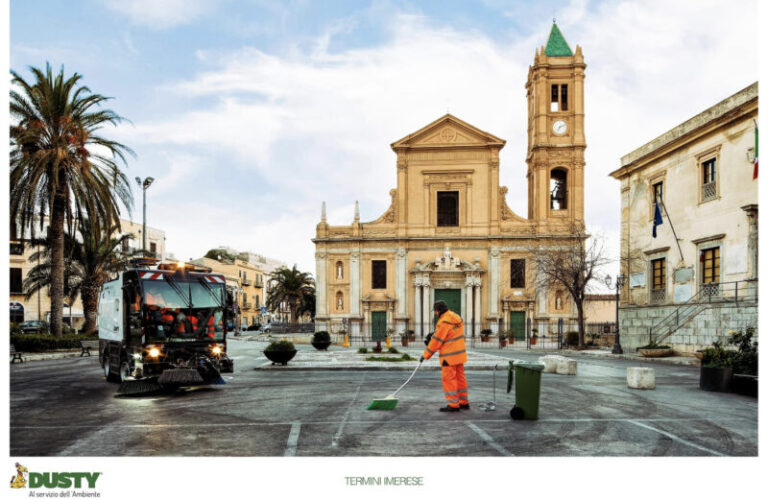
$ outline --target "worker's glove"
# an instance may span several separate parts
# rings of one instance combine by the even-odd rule
[[[421,364],[424,360],[424,358],[425,357],[421,356],[419,361]]]
[[[431,339],[433,335],[433,333],[430,333],[426,336],[425,341],[425,345],[427,345],[428,346]]]

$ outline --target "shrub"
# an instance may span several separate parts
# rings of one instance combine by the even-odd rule
[[[647,345],[637,348],[640,349],[668,349],[671,348],[667,345],[660,345],[655,342],[656,341],[651,341]]]
[[[21,328],[20,323],[11,323],[10,328],[10,334],[13,335],[21,334]]]
[[[249,325],[246,329],[246,331],[256,331],[260,329],[261,327],[261,325],[257,323],[256,323]]]
[[[703,350],[701,365],[708,367],[725,368],[733,366],[737,353],[736,351],[728,350],[723,347],[721,341],[715,341],[712,346]]]
[[[729,340],[729,344],[737,346],[738,350],[734,357],[733,364],[735,373],[750,375],[757,375],[758,367],[758,361],[757,342],[752,342],[752,338],[754,334],[754,327],[748,327],[745,332],[739,331],[733,332],[732,336]]]
[[[388,353],[393,354],[399,354],[399,352],[395,347],[391,347],[389,348],[388,349]]]
[[[74,334],[64,335],[59,339],[47,334],[18,334],[16,335],[11,335],[11,342],[19,351],[28,352],[42,352],[59,349],[76,349],[80,347],[80,340],[97,340],[98,338],[96,334],[88,335],[78,335]]]
[[[488,329],[482,329],[480,332],[481,335],[484,336],[489,336],[492,334],[492,330]]]
[[[295,345],[291,342],[283,340],[277,341],[271,343],[265,348],[265,352],[280,352],[291,351],[295,350]]]
[[[314,333],[313,337],[313,341],[316,342],[329,342],[332,340],[328,331],[319,331]]]
[[[357,352],[360,354],[366,354],[368,351],[369,350],[365,347],[360,347]]]

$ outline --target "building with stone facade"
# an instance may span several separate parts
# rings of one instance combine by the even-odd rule
[[[403,332],[411,328],[420,336],[431,330],[433,302],[442,299],[465,319],[467,335],[478,335],[481,329],[509,331],[523,339],[528,323],[545,336],[559,318],[574,319],[576,312],[565,290],[546,289],[536,283],[535,254],[582,243],[584,223],[584,110],[584,58],[579,45],[573,52],[555,24],[545,45],[536,50],[525,86],[528,103],[528,134],[527,163],[528,209],[527,218],[514,213],[506,203],[507,188],[499,184],[499,153],[506,141],[448,113],[390,145],[396,156],[397,186],[389,192],[391,205],[377,220],[360,222],[358,207],[351,225],[329,225],[324,206],[314,239],[316,254],[316,330],[346,331],[380,340],[387,331]]]
[[[27,240],[21,240],[11,227],[10,244],[10,323],[18,323],[29,320],[47,320],[50,312],[50,297],[47,292],[35,293],[27,300],[23,291],[24,283],[30,271],[38,262],[29,259],[40,248],[33,245]],[[140,250],[142,245],[142,224],[133,222],[129,220],[120,219],[120,234],[133,234],[133,239],[125,242],[121,250],[127,252]],[[147,226],[147,250],[152,252],[157,259],[164,259],[166,255],[166,240],[165,231]],[[70,304],[66,304],[63,310],[64,321],[77,329],[81,328],[85,321],[81,300],[79,296]],[[39,222],[35,222],[36,234],[45,234],[47,230],[47,218],[43,222],[43,228],[39,229]]]
[[[620,168],[610,174],[621,182],[621,248],[622,272],[629,278],[622,291],[620,318],[622,345],[632,348],[646,344],[649,338],[672,345],[679,351],[693,351],[722,338],[731,330],[757,325],[758,182],[752,178],[756,149],[758,105],[758,84],[754,83],[622,157]]]

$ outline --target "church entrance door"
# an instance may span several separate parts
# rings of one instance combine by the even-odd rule
[[[372,333],[372,341],[385,340],[386,336],[387,324],[387,313],[384,311],[371,311]]]
[[[525,312],[521,311],[511,311],[509,319],[509,327],[515,340],[525,341],[526,332],[525,331]]]
[[[450,310],[460,315],[465,323],[469,320],[463,317],[461,303],[461,289],[435,289],[434,295],[435,299],[435,302],[441,300],[445,302]]]

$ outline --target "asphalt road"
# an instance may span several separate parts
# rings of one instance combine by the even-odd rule
[[[439,370],[421,370],[398,396],[399,403],[394,411],[368,411],[367,404],[394,391],[408,377],[408,371],[380,371],[255,369],[270,364],[261,354],[262,342],[231,341],[229,350],[235,361],[235,373],[225,374],[228,384],[156,396],[115,398],[116,385],[105,382],[96,357],[41,361],[12,365],[10,400],[10,456],[520,456],[757,456],[757,399],[698,390],[698,368],[655,363],[657,389],[641,391],[626,387],[626,367],[637,365],[625,360],[580,358],[577,376],[543,374],[539,421],[512,421],[509,416],[515,393],[506,394],[506,372],[497,371],[494,397],[492,371],[468,371],[472,409],[452,415],[436,411],[443,403]],[[534,359],[536,355],[499,351],[500,366],[505,366],[505,357]],[[492,400],[497,410],[487,412],[481,407]]]

